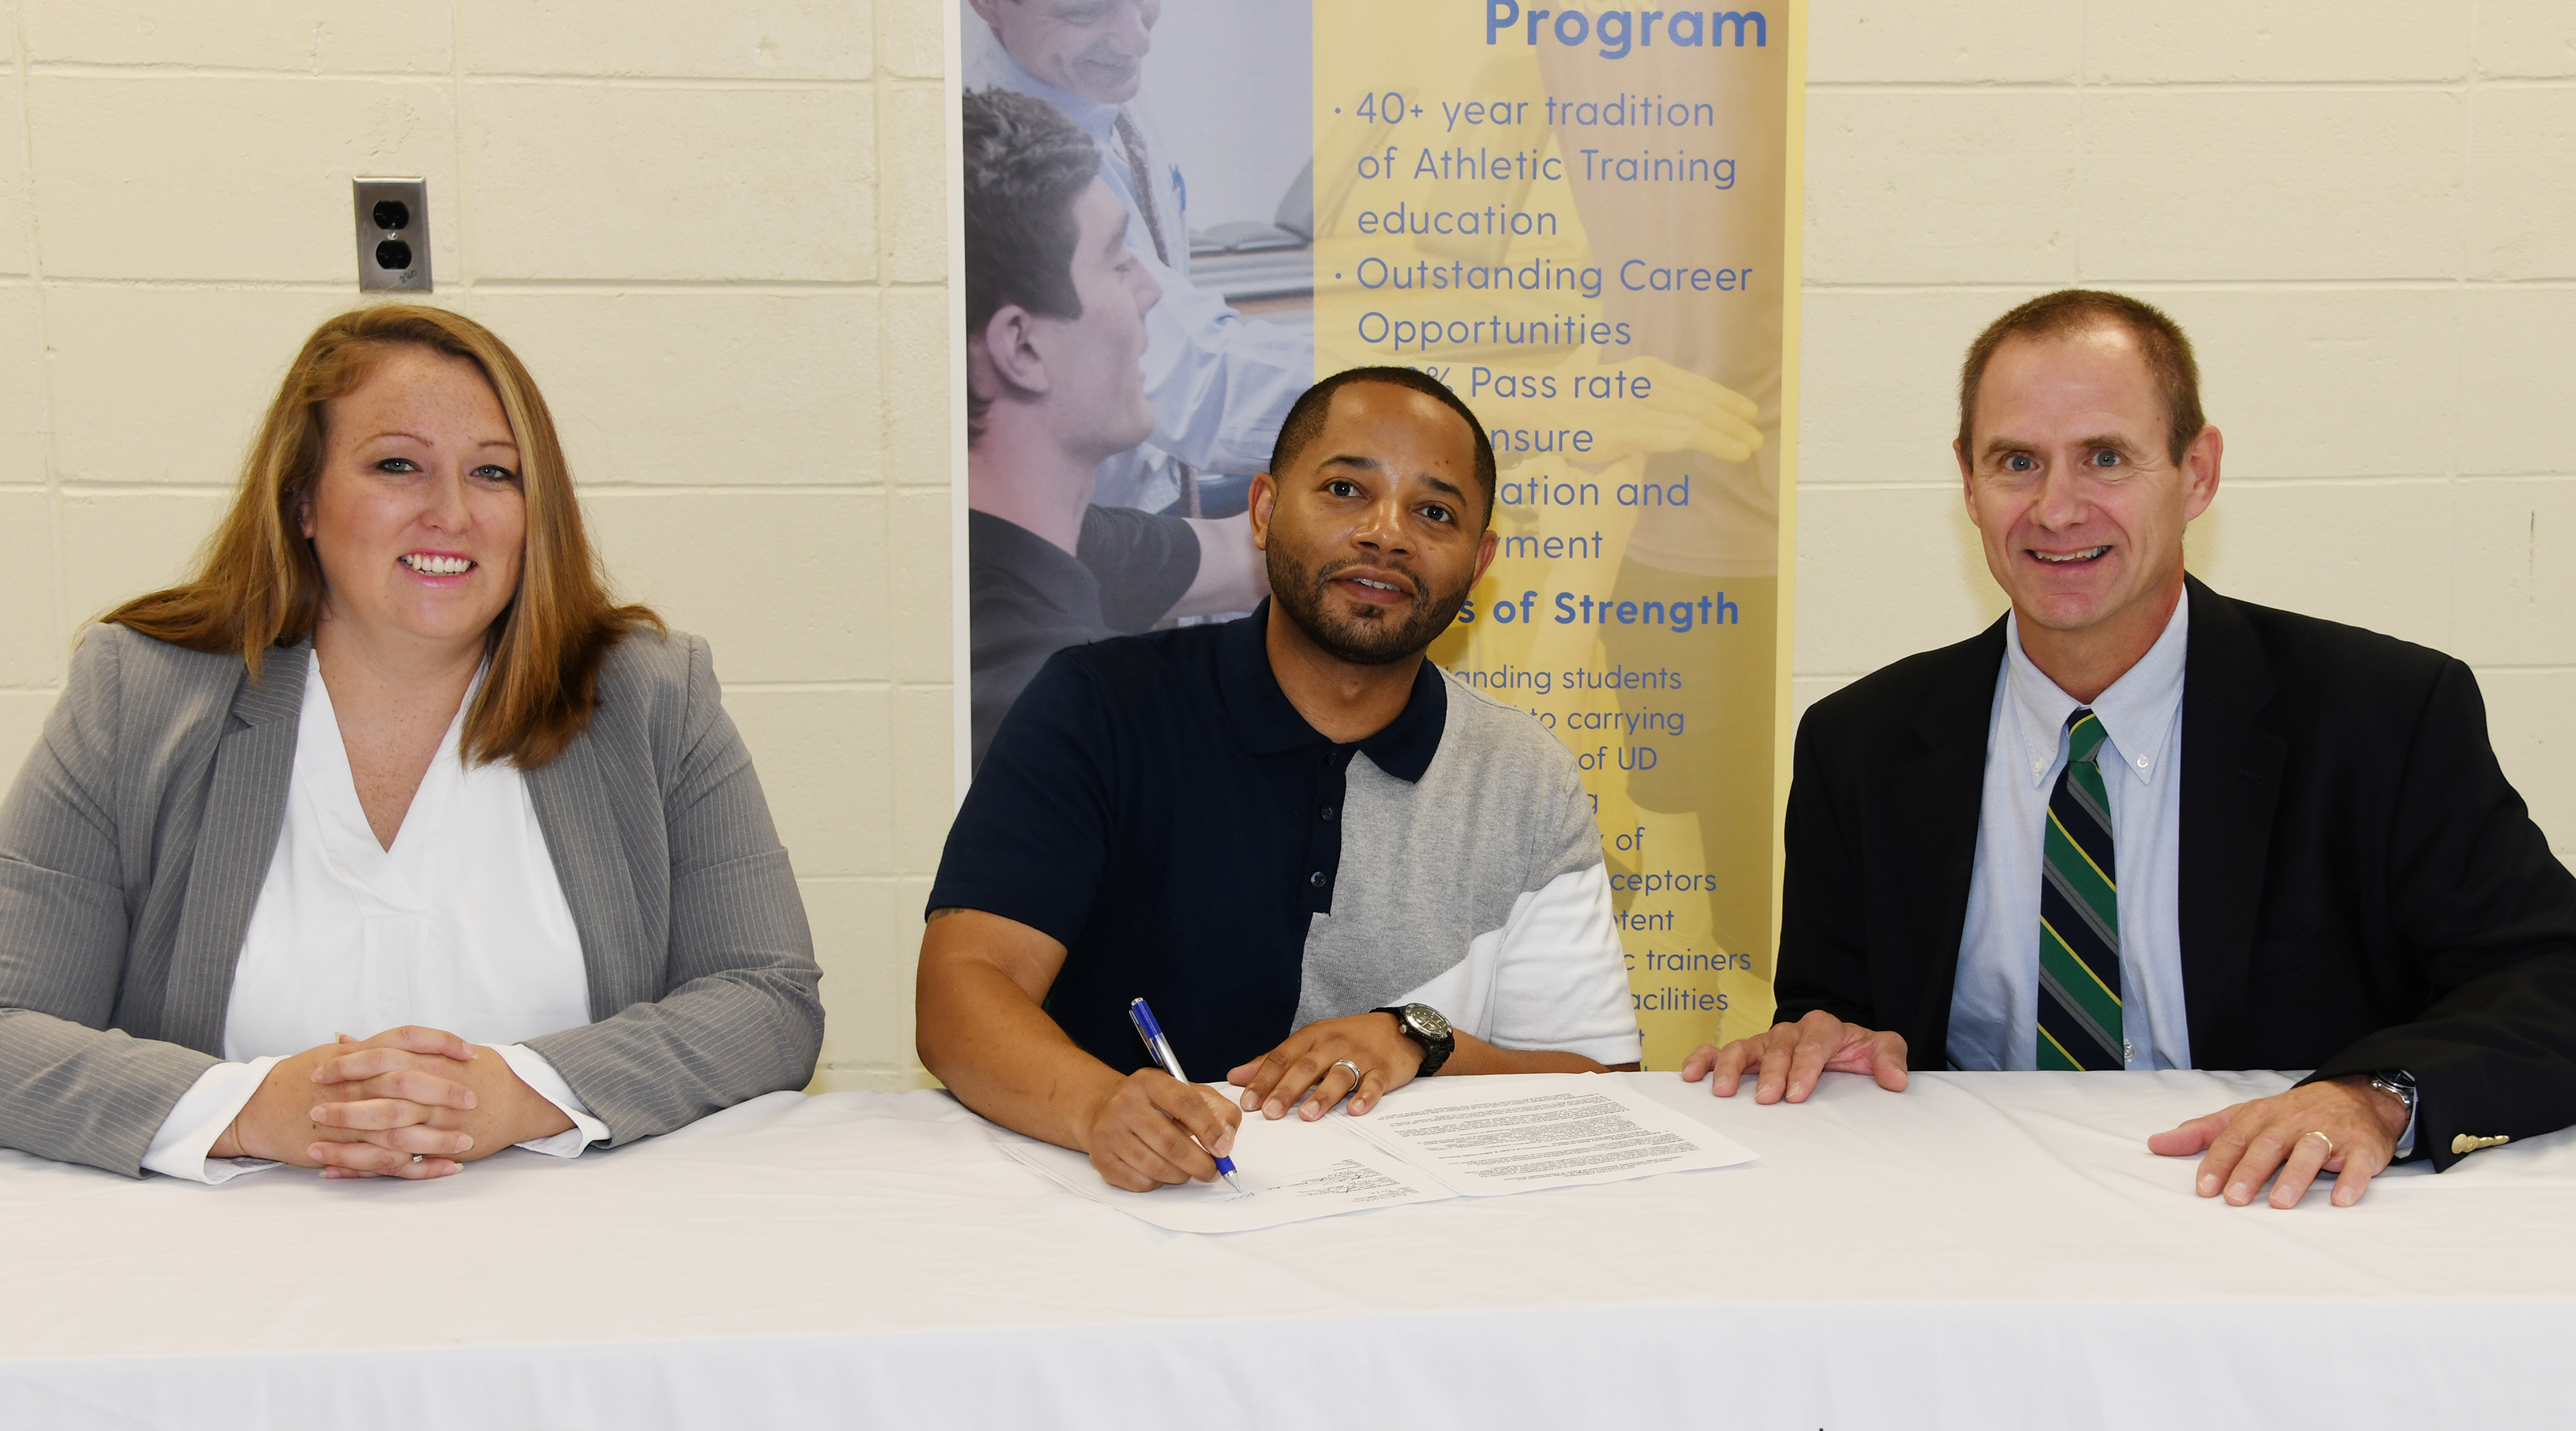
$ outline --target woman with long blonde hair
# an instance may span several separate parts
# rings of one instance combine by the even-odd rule
[[[823,1023],[807,921],[747,752],[721,706],[707,645],[611,598],[589,545],[552,417],[518,357],[479,323],[436,308],[391,304],[324,322],[292,364],[250,451],[239,490],[193,579],[122,604],[84,635],[65,692],[0,816],[0,1146],[136,1175],[149,1170],[209,1182],[277,1163],[320,1168],[325,1176],[439,1177],[511,1145],[572,1157],[591,1141],[625,1142],[809,1078]]]

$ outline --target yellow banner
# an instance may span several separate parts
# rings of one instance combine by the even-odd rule
[[[1789,435],[1794,406],[1796,151],[1803,66],[1801,10],[1555,10],[1509,0],[1314,0],[1314,325],[1317,374],[1375,362],[1417,366],[1449,383],[1490,426],[1499,461],[1496,562],[1433,656],[1478,689],[1534,713],[1576,752],[1597,807],[1649,1065],[1673,1068],[1694,1044],[1767,1026],[1777,898],[1776,807],[1785,785]]]

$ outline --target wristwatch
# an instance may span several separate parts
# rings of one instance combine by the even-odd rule
[[[2419,1092],[2415,1078],[2408,1071],[2396,1070],[2374,1074],[2370,1081],[2371,1087],[2402,1102],[2406,1108],[2410,1127],[2416,1114]]]
[[[1434,1075],[1455,1050],[1455,1034],[1453,1026],[1440,1012],[1426,1004],[1413,1003],[1405,1005],[1383,1007],[1371,1011],[1394,1015],[1403,1033],[1424,1047],[1424,1058],[1415,1076],[1427,1078]]]

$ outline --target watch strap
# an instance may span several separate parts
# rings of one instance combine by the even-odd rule
[[[1382,1006],[1371,1011],[1390,1014],[1397,1020],[1400,1030],[1424,1049],[1424,1058],[1414,1077],[1423,1078],[1433,1076],[1455,1050],[1454,1028],[1444,1036],[1435,1036],[1424,1028],[1413,1014],[1417,1006],[1433,1013],[1443,1027],[1447,1027],[1446,1019],[1420,1005]]]
[[[2407,1125],[2401,1132],[2394,1150],[2395,1157],[2401,1160],[2413,1156],[2420,1091],[2416,1080],[2411,1073],[2403,1070],[2390,1070],[2374,1074],[2369,1081],[2372,1088],[2400,1100],[2407,1112]]]

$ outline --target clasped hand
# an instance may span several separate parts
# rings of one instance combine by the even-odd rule
[[[569,1119],[518,1079],[500,1056],[442,1030],[407,1025],[361,1041],[348,1035],[277,1062],[233,1124],[209,1151],[212,1157],[250,1157],[321,1169],[330,1178],[390,1176],[418,1179],[451,1176],[469,1162],[509,1145],[570,1127]]]
[[[1239,1107],[1209,1088],[1178,1082],[1159,1069],[1142,1069],[1115,1083],[1093,1112],[1084,1148],[1096,1170],[1113,1186],[1140,1192],[1187,1181],[1214,1181],[1218,1174],[1214,1158],[1229,1155],[1243,1114],[1258,1108],[1267,1119],[1282,1119],[1293,1105],[1303,1120],[1317,1120],[1347,1096],[1351,1115],[1363,1114],[1387,1093],[1413,1080],[1425,1054],[1389,1014],[1370,1013],[1319,1021],[1300,1029],[1267,1055],[1229,1070],[1227,1082],[1242,1088]]]

